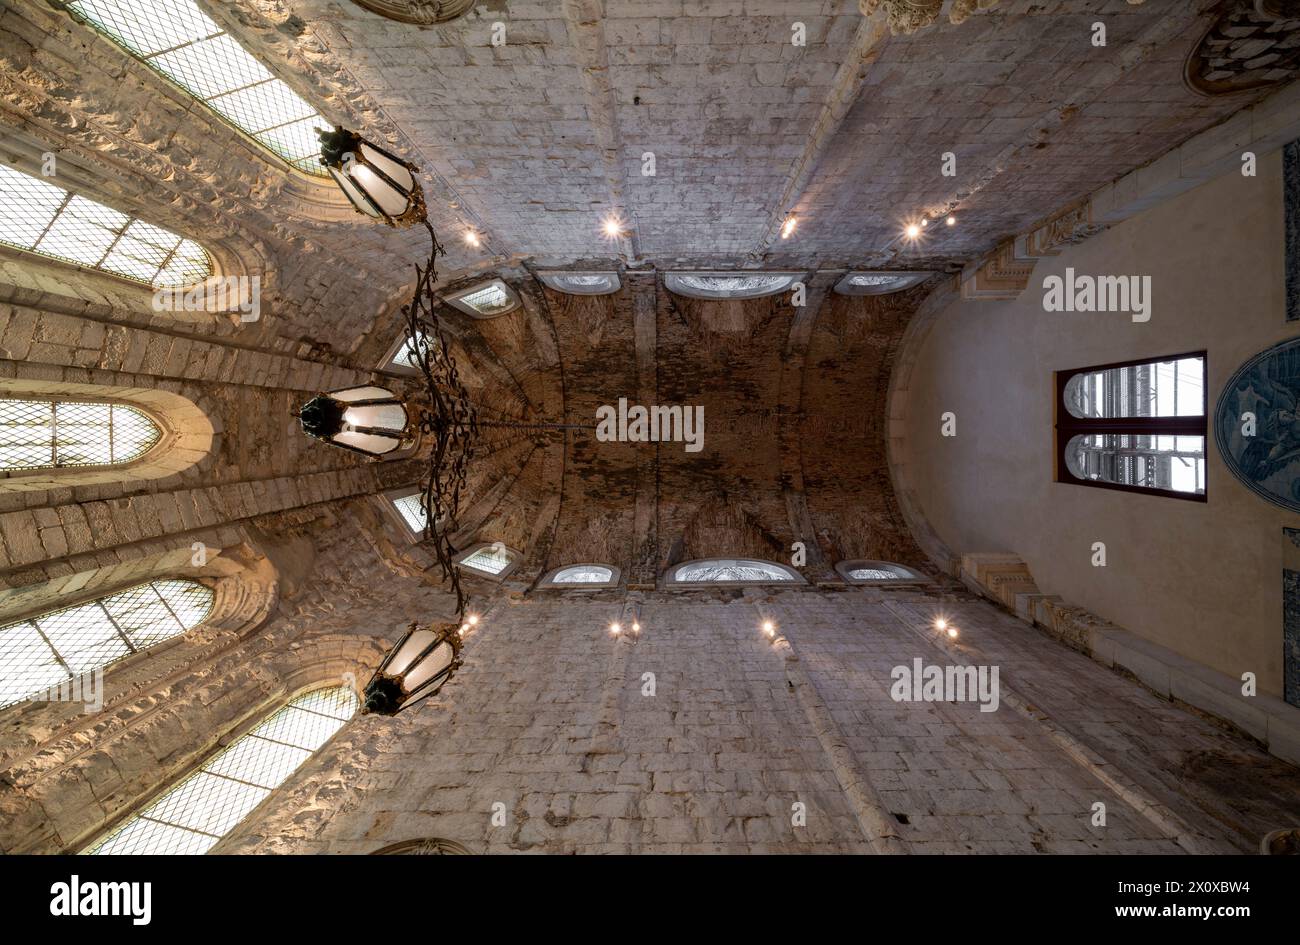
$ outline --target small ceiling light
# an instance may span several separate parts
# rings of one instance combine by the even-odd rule
[[[956,639],[958,635],[957,628],[949,626],[946,631],[947,635],[950,639]]]
[[[465,231],[464,238],[465,243],[472,247],[478,247],[480,244],[480,238],[475,230],[472,229]]]
[[[782,226],[781,235],[782,240],[788,239],[794,231],[797,225],[797,218],[795,214],[791,213],[786,218]]]
[[[469,624],[467,623],[461,625],[458,632],[462,637],[468,632],[469,628]]]
[[[921,226],[914,223],[906,225],[905,234],[908,239],[914,240],[918,239],[921,233]]]
[[[929,223],[928,219],[922,219],[920,225],[923,229],[924,228],[928,227],[928,223]]]
[[[616,239],[623,235],[623,225],[621,219],[616,215],[610,215],[605,218],[602,224],[603,231],[607,238]]]
[[[957,220],[955,215],[948,215],[945,221],[946,225],[950,227],[956,225]]]
[[[365,688],[363,713],[392,716],[438,691],[461,665],[459,636],[451,632],[455,624],[441,624],[423,628],[413,624],[387,655]]]
[[[775,625],[771,620],[763,622],[762,627],[763,630],[769,637],[774,635],[775,631]]]
[[[621,631],[621,626],[618,622],[614,622],[609,625],[609,630],[612,635],[618,635]]]
[[[947,626],[947,620],[941,617],[936,619],[935,624],[936,629],[945,630]]]
[[[475,626],[478,624],[480,617],[476,614],[471,614],[467,619],[467,623],[471,626]]]
[[[632,629],[634,633],[639,633],[641,629],[639,622],[634,622],[632,625]]]

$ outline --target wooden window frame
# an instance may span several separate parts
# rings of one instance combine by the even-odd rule
[[[1206,502],[1208,494],[1208,357],[1205,349],[1164,356],[1145,357],[1055,372],[1054,439],[1056,482],[1200,502]],[[1200,436],[1205,444],[1206,486],[1202,494],[1079,478],[1070,471],[1066,458],[1066,447],[1075,436],[1093,434],[1147,435],[1152,436]],[[1172,362],[1190,358],[1200,358],[1203,368],[1201,416],[1114,418],[1081,418],[1073,416],[1065,406],[1064,395],[1070,380],[1079,375],[1121,368]]]

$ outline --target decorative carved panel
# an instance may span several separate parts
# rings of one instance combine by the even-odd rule
[[[356,5],[387,18],[401,22],[426,26],[455,19],[462,16],[472,8],[474,0],[352,0]]]
[[[1206,95],[1228,94],[1276,85],[1292,80],[1300,73],[1300,0],[1227,0],[1219,6],[1216,20],[1189,56],[1185,68],[1185,80],[1193,90]]]

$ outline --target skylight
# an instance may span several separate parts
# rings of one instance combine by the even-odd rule
[[[332,127],[310,104],[277,78],[191,0],[70,0],[65,7],[149,66],[162,73],[289,164],[311,175],[326,176],[318,160],[320,147],[315,129]]]
[[[764,561],[748,559],[716,559],[693,562],[679,566],[670,576],[673,583],[747,583],[802,582],[801,578],[794,572],[780,565]]]
[[[729,273],[725,272],[687,273],[678,273],[665,274],[665,285],[671,292],[689,297],[707,299],[746,299],[773,295],[790,287],[800,274],[794,273]]]
[[[148,416],[133,407],[113,404],[0,399],[0,470],[31,469],[122,464],[139,458],[159,441],[162,431]]]
[[[425,532],[427,517],[422,506],[420,493],[412,493],[412,494],[393,500],[393,504],[411,531],[421,535]]]
[[[617,272],[588,272],[554,271],[537,273],[538,278],[547,286],[557,291],[577,295],[597,295],[610,294],[619,290],[621,283]]]
[[[198,283],[212,274],[212,264],[206,251],[194,242],[9,167],[0,164],[0,243],[75,264],[88,266],[156,287],[181,286]]]
[[[476,318],[490,318],[505,314],[518,306],[518,299],[513,290],[500,279],[495,279],[487,283],[478,285],[445,297],[447,303]]]
[[[872,295],[887,294],[904,290],[927,280],[933,274],[928,271],[921,272],[885,271],[862,271],[849,273],[836,284],[835,291],[843,295]]]
[[[477,549],[460,560],[459,564],[464,567],[494,576],[501,575],[512,563],[513,558],[508,551],[499,545],[486,545]]]
[[[612,580],[613,573],[610,568],[599,566],[573,566],[561,570],[554,575],[551,582],[556,584],[573,583],[579,584],[588,583],[605,583]]]

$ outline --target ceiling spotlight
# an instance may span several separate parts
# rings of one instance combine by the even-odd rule
[[[929,223],[928,219],[922,219],[920,225],[923,229],[924,228],[928,227],[928,223]]]
[[[957,221],[956,217],[950,214],[946,218],[945,222],[947,226],[955,226]]]
[[[639,622],[634,622],[632,625],[632,629],[634,633],[639,633],[641,629]]]
[[[921,226],[914,223],[906,226],[905,233],[906,237],[911,240],[917,240],[921,234]]]
[[[467,618],[467,622],[470,626],[474,626],[478,624],[480,617],[476,614],[472,614]]]
[[[606,237],[613,239],[619,238],[624,235],[624,228],[621,220],[617,215],[612,215],[605,218],[602,224],[602,228]]]
[[[936,619],[934,625],[937,629],[941,631],[946,629],[947,625],[947,620],[941,617]]]
[[[788,239],[794,231],[797,225],[797,217],[792,213],[786,217],[781,229],[781,239]]]
[[[467,633],[470,628],[469,624],[465,623],[460,626],[459,631],[459,635],[463,636]]]
[[[771,620],[763,622],[762,627],[763,631],[769,636],[773,636],[775,632],[775,625]]]
[[[609,630],[612,635],[618,635],[621,631],[621,627],[619,623],[615,622],[610,624]]]
[[[956,639],[958,635],[957,628],[949,626],[946,631],[947,635],[950,639]]]
[[[465,231],[464,238],[465,243],[473,247],[478,247],[480,244],[480,236],[472,229]]]

